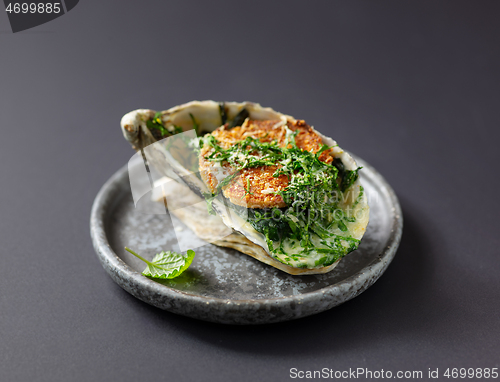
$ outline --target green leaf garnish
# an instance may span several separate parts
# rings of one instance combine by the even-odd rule
[[[142,272],[143,275],[154,278],[167,279],[175,278],[185,271],[191,264],[196,253],[192,250],[188,250],[186,255],[179,254],[175,252],[167,251],[163,251],[155,255],[153,259],[150,262],[129,248],[125,247],[127,251],[146,263],[147,265],[146,269]]]

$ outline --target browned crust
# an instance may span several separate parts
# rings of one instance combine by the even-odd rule
[[[285,189],[288,185],[288,177],[284,175],[273,177],[277,166],[262,166],[242,170],[228,185],[223,188],[223,194],[234,204],[251,208],[271,208],[276,207],[280,208],[286,206],[281,196],[276,193]],[[286,128],[279,120],[270,120],[260,121],[247,119],[243,125],[229,129],[224,126],[219,127],[212,134],[220,143],[223,148],[227,148],[249,136],[256,138],[263,142],[277,141],[280,146],[284,147],[286,143]],[[209,147],[204,147],[200,154],[199,162],[201,177],[211,192],[215,191],[218,184],[216,173],[222,171],[224,175],[219,175],[219,179],[233,174],[235,170],[227,163],[222,165],[223,169],[217,169],[212,162],[206,160],[205,156],[209,155],[213,149]],[[295,139],[297,145],[300,149],[310,151],[314,153],[318,152],[322,145],[322,140],[314,130],[301,119],[293,122],[287,121],[287,127],[293,131],[299,131]],[[330,154],[331,150],[326,150],[320,154],[319,159],[327,164],[334,160]]]

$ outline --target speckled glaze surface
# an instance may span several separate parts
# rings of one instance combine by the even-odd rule
[[[353,156],[363,170],[359,172],[370,206],[370,222],[365,235],[358,249],[345,257],[335,269],[328,274],[297,276],[289,275],[234,250],[208,244],[196,249],[196,256],[190,268],[178,278],[157,282],[140,275],[145,265],[123,249],[129,246],[147,258],[162,250],[178,250],[178,240],[192,240],[194,234],[188,228],[182,229],[178,237],[174,232],[170,215],[147,215],[135,210],[131,195],[127,167],[123,167],[105,183],[95,199],[92,209],[90,225],[94,248],[103,267],[116,283],[128,292],[147,303],[171,312],[203,320],[229,324],[262,324],[296,319],[325,311],[357,296],[373,284],[384,272],[395,255],[401,238],[403,222],[400,205],[392,189],[377,171],[363,160]]]

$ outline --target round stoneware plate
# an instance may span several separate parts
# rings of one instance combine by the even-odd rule
[[[291,276],[237,251],[208,244],[195,249],[196,255],[191,267],[178,278],[158,282],[141,276],[146,265],[123,249],[126,245],[148,259],[163,250],[178,250],[178,243],[197,239],[188,228],[174,231],[171,218],[168,214],[156,215],[142,213],[133,206],[127,166],[123,167],[104,184],[93,204],[90,225],[94,248],[103,267],[115,282],[132,295],[149,304],[171,312],[203,320],[231,324],[253,324],[270,323],[296,319],[325,311],[357,296],[373,284],[384,272],[395,255],[401,238],[403,221],[400,206],[393,190],[376,170],[364,161],[354,156],[359,166],[363,167],[360,174],[370,207],[370,223],[358,249],[345,257],[334,270],[327,274],[317,275]]]

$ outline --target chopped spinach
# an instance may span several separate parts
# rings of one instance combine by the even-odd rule
[[[256,231],[264,235],[269,249],[273,257],[286,264],[296,267],[328,266],[357,247],[359,241],[349,236],[347,224],[353,223],[356,219],[351,216],[337,216],[344,193],[351,187],[358,177],[359,168],[353,171],[346,170],[342,161],[338,157],[330,164],[319,160],[319,155],[330,147],[324,145],[315,154],[298,148],[295,141],[296,131],[287,130],[287,143],[282,147],[275,141],[262,143],[258,138],[248,137],[227,148],[222,148],[216,138],[210,134],[198,139],[200,148],[206,145],[212,148],[205,156],[206,160],[222,164],[227,163],[236,171],[220,182],[211,200],[222,191],[223,187],[231,182],[242,169],[264,166],[276,166],[274,177],[286,175],[289,180],[287,187],[275,193],[281,196],[287,208],[255,209],[232,205],[234,209],[248,221]],[[245,195],[251,194],[249,181],[246,182]]]
[[[146,120],[146,124],[153,136],[156,140],[160,140],[166,137],[174,135],[179,133],[183,131],[182,127],[174,125],[172,131],[168,130],[164,125],[161,119],[162,112],[157,112],[151,120]]]

